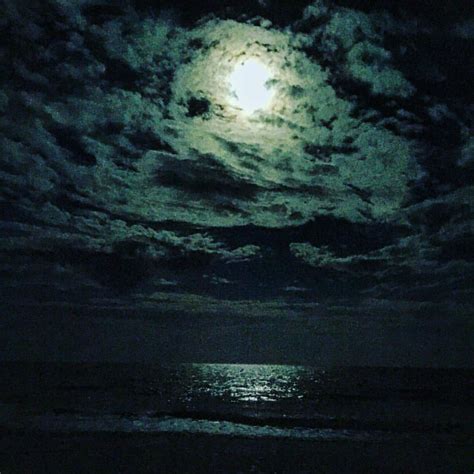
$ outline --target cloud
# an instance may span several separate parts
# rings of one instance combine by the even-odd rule
[[[309,289],[304,287],[292,286],[288,286],[282,289],[286,292],[299,293],[304,293],[309,291]]]
[[[236,21],[214,15],[193,24],[179,26],[173,16],[87,1],[47,1],[47,7],[34,3],[6,1],[2,23],[12,32],[8,43],[0,47],[2,78],[0,130],[0,208],[2,215],[0,246],[7,258],[28,253],[33,263],[42,258],[45,278],[58,264],[70,268],[67,278],[79,282],[92,278],[98,286],[117,286],[118,279],[133,288],[168,281],[183,284],[182,275],[170,275],[169,267],[195,271],[212,266],[282,268],[291,257],[316,271],[335,272],[343,283],[362,275],[380,293],[396,294],[415,284],[436,291],[435,278],[446,278],[454,288],[470,270],[467,252],[472,211],[469,200],[472,159],[469,112],[450,99],[458,87],[436,97],[437,77],[452,77],[437,61],[422,53],[433,46],[435,32],[429,18],[404,20],[382,12],[369,14],[321,1],[309,5],[295,22],[283,28],[262,18]],[[247,119],[231,106],[226,78],[238,60],[253,56],[273,70],[276,98],[270,109]],[[303,227],[326,219],[344,222],[355,236],[351,245],[332,241],[319,246]],[[356,240],[358,225],[404,229],[404,234],[370,246]],[[262,229],[269,237],[256,243],[248,229]],[[458,41],[467,27],[461,22],[448,41]],[[286,294],[296,293],[299,286],[278,283]],[[425,61],[430,67],[420,72],[411,64]],[[421,53],[410,49],[414,38],[420,42]],[[16,280],[9,269],[11,281],[29,280],[24,271]],[[432,86],[422,94],[418,89],[428,82]],[[410,277],[405,284],[400,280],[407,270]],[[271,231],[280,232],[273,242]],[[456,71],[462,62],[456,55]],[[299,231],[304,237],[292,240]]]
[[[290,251],[299,260],[319,271],[336,272],[341,281],[362,283],[363,292],[379,298],[384,297],[421,300],[444,299],[455,301],[468,301],[472,296],[469,281],[474,275],[473,255],[470,249],[473,245],[472,228],[473,211],[472,200],[466,197],[472,193],[472,188],[465,188],[450,194],[415,205],[405,210],[412,224],[411,235],[399,238],[393,243],[365,253],[340,255],[328,246],[317,247],[306,242],[290,243]]]
[[[461,150],[461,155],[458,161],[458,165],[463,168],[472,169],[474,164],[474,138],[471,137],[464,145]]]
[[[77,3],[65,17],[64,35],[51,41],[44,41],[21,60],[19,74],[26,81],[21,92],[22,101],[4,118],[3,129],[7,139],[22,143],[32,162],[36,154],[45,171],[34,171],[38,181],[52,169],[58,174],[56,188],[80,184],[82,196],[90,205],[123,216],[137,215],[155,222],[170,220],[226,226],[250,223],[268,226],[302,223],[319,214],[339,216],[355,221],[388,216],[394,213],[404,193],[412,166],[410,144],[389,132],[351,118],[352,103],[337,97],[330,84],[327,72],[292,45],[292,37],[283,31],[230,21],[212,20],[190,30],[176,27],[161,18],[144,18],[130,9],[100,24],[90,24]],[[271,62],[276,74],[278,97],[274,110],[258,122],[260,139],[253,136],[253,126],[235,116],[226,101],[225,76],[229,68],[223,58],[233,61],[243,51]],[[190,115],[187,106],[196,96],[210,104],[208,119]],[[327,27],[333,34],[350,26],[337,11]],[[28,113],[37,119],[13,131],[8,125],[14,117]],[[364,194],[357,193],[343,183],[349,180]],[[52,7],[62,11],[68,6],[62,3]],[[245,38],[251,38],[253,45],[248,50]],[[38,29],[43,20],[37,13]],[[32,91],[33,82],[40,92]],[[384,167],[383,177],[377,170]]]
[[[405,98],[410,97],[415,92],[415,88],[406,80],[401,72],[390,66],[391,56],[390,52],[369,42],[358,42],[350,51],[347,56],[348,66],[348,70],[353,78],[370,85],[372,93],[388,96],[399,96]]]

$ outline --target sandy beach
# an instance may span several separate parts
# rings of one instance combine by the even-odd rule
[[[285,439],[255,439],[221,436],[175,434],[124,434],[102,433],[60,434],[30,433],[26,434],[3,432],[0,453],[0,470],[2,474],[25,473],[246,473],[432,473],[458,474],[471,472],[474,443],[438,446],[434,445],[408,445],[404,443],[376,443],[343,441],[327,442],[300,441]]]

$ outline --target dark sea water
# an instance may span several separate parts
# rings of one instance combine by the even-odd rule
[[[473,431],[474,421],[471,417],[474,397],[473,370],[453,370],[380,368],[347,368],[322,370],[310,367],[282,365],[186,364],[169,367],[129,365],[16,364],[3,364],[0,374],[3,386],[0,397],[1,423],[5,427],[54,431],[198,431],[255,436],[338,437],[365,437],[415,436],[420,434],[447,435],[465,434]]]
[[[456,445],[473,446],[474,421],[473,414],[474,370],[391,368],[345,368],[326,370],[301,366],[267,365],[187,364],[168,367],[135,365],[45,364],[5,363],[1,366],[0,427],[6,433],[44,433],[69,435],[75,433],[142,433],[196,436],[209,435],[226,438],[301,440],[319,442],[388,443],[444,447]]]

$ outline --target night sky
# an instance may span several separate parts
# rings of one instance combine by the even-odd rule
[[[0,358],[4,360],[45,360],[147,362],[178,361],[285,363],[330,365],[471,366],[474,262],[474,144],[473,133],[474,7],[472,2],[385,1],[287,2],[280,0],[191,2],[76,0],[2,0],[0,20]],[[249,59],[261,62],[272,75],[266,86],[274,94],[268,106],[247,115],[233,99],[229,78],[235,66]]]

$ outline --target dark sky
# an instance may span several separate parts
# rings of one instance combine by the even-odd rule
[[[383,1],[285,2],[280,0],[191,2],[76,0],[21,1],[2,0],[0,24],[0,274],[0,359],[26,360],[205,361],[302,363],[338,365],[472,366],[473,261],[474,159],[473,119],[474,21],[472,2]],[[271,70],[273,99],[267,108],[248,116],[232,104],[229,78],[236,63],[255,58]]]

